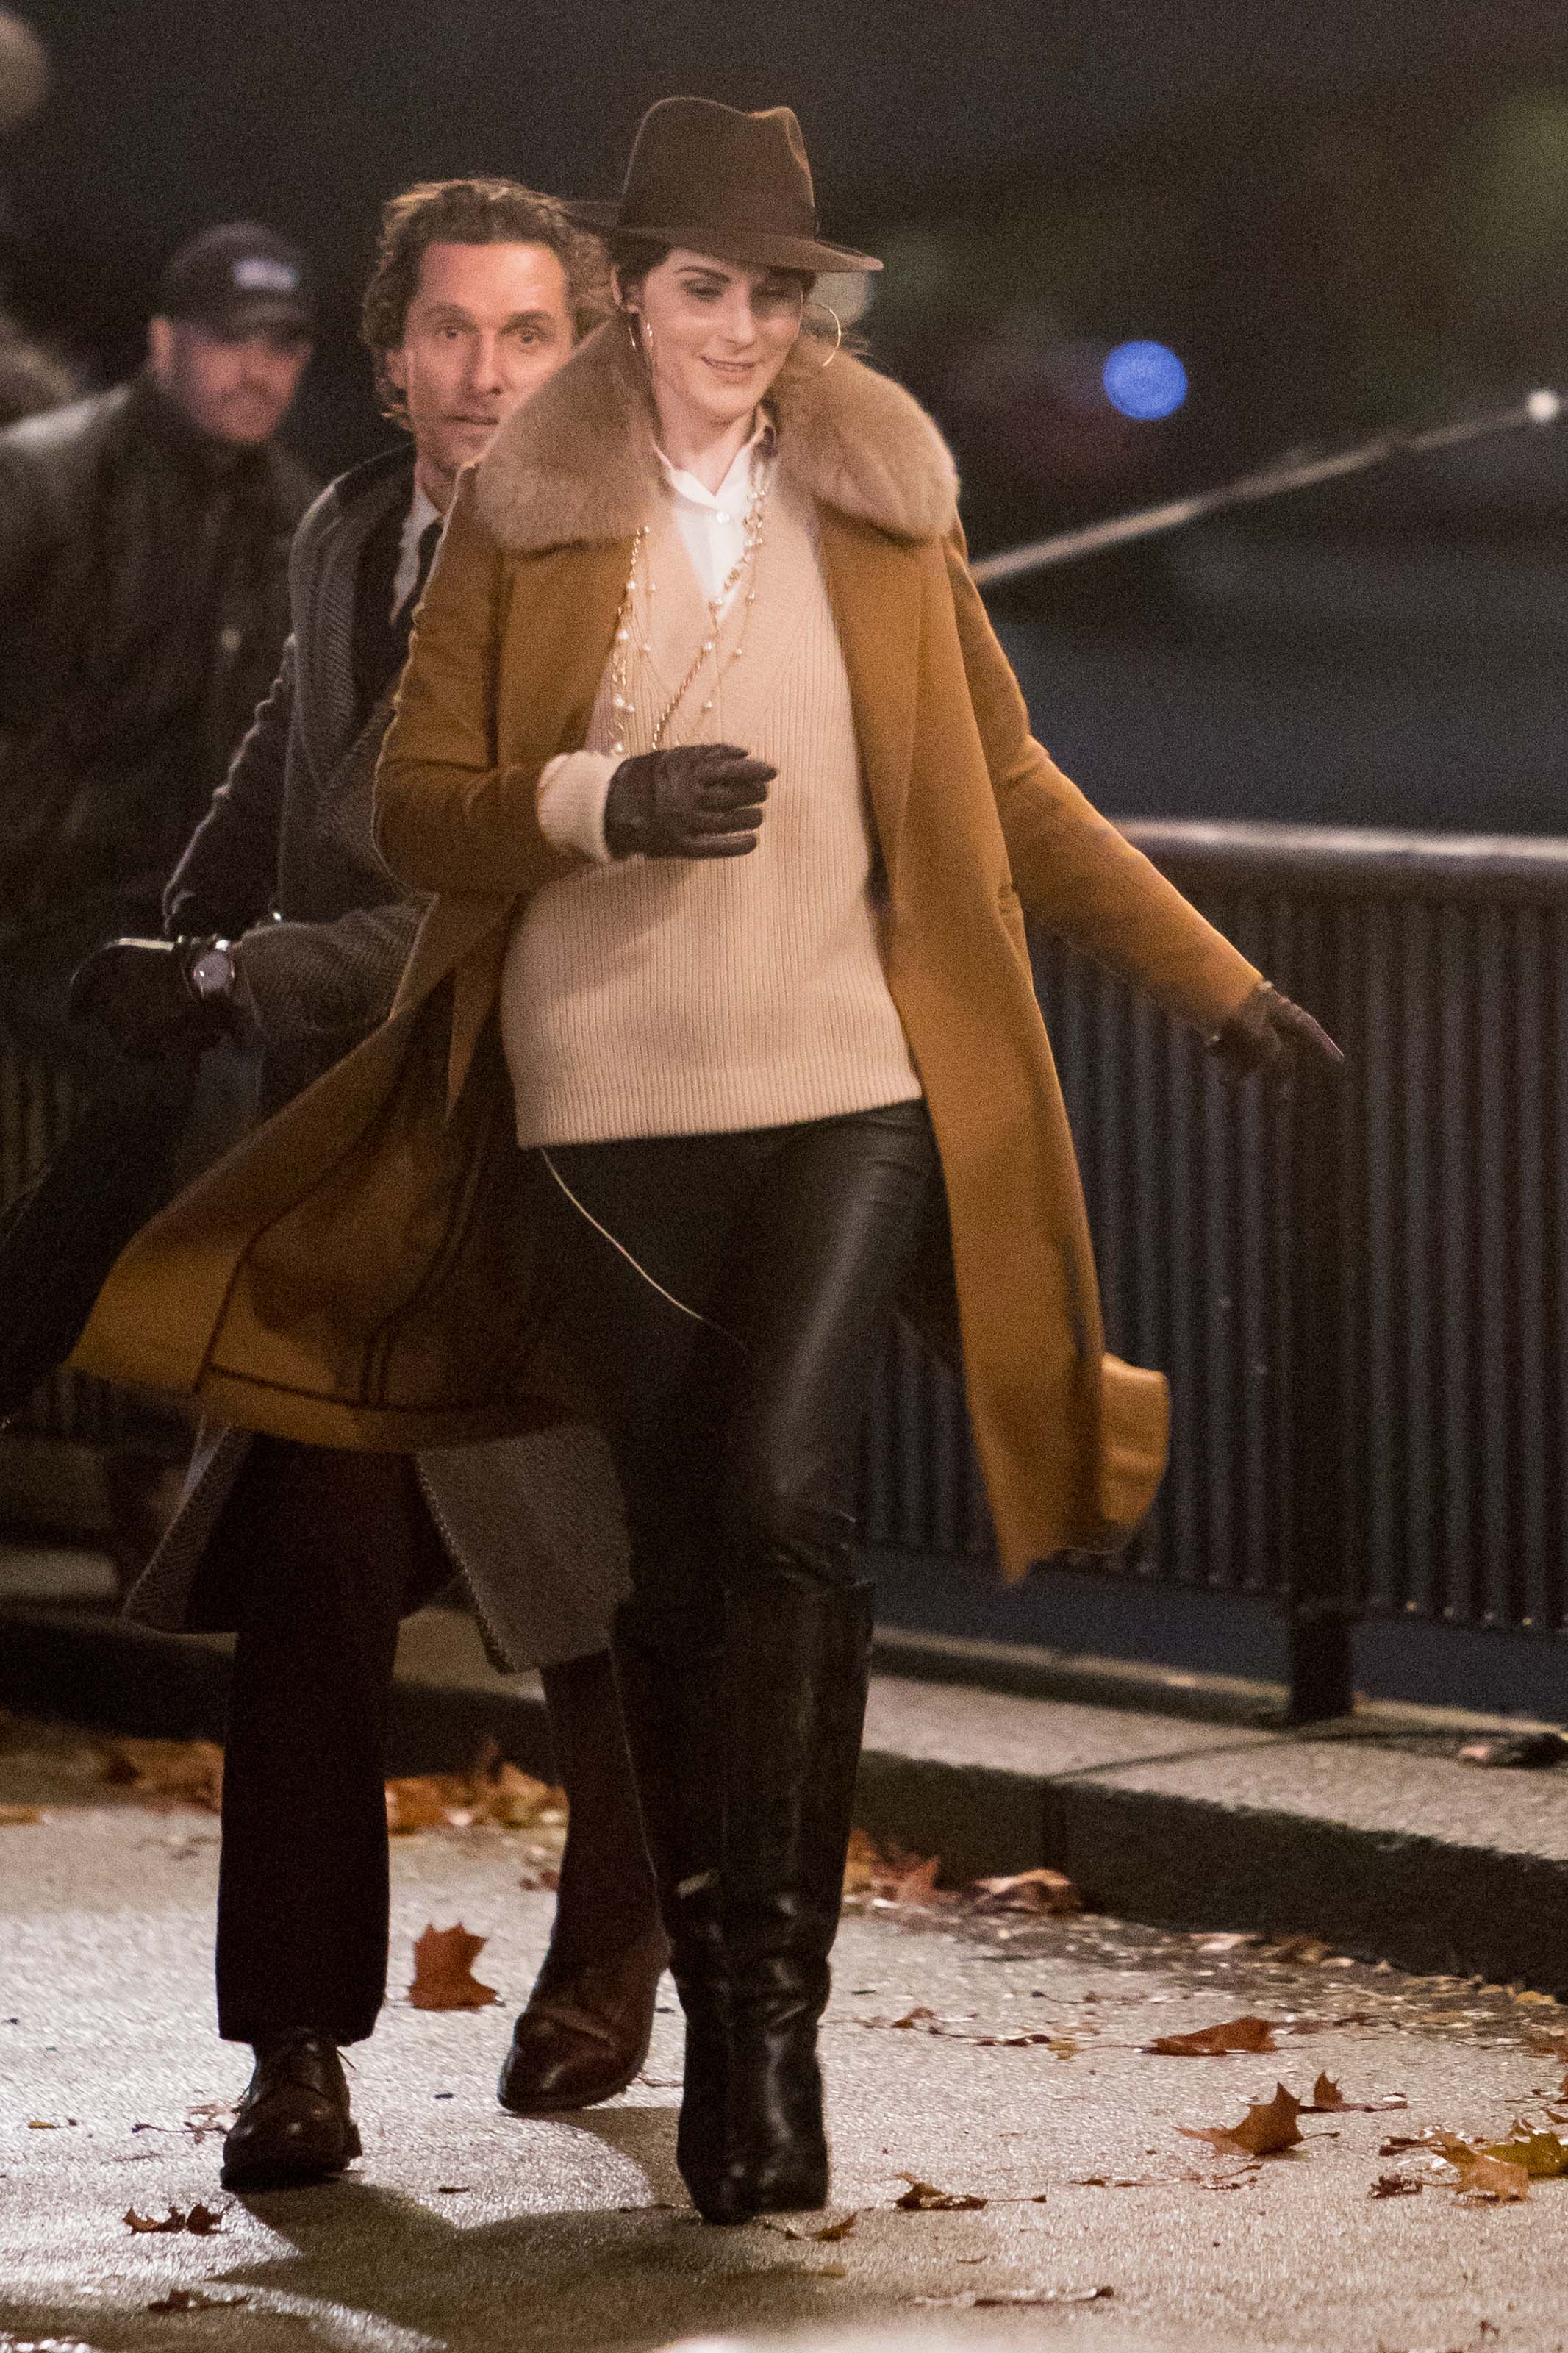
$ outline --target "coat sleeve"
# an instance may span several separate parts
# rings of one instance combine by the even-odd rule
[[[240,1001],[250,1026],[265,1048],[273,1052],[308,1045],[319,1050],[323,1064],[347,1051],[380,1024],[389,1013],[423,913],[423,908],[405,901],[349,911],[335,919],[316,923],[280,921],[259,924],[240,936],[235,948]]]
[[[1200,1029],[1215,1033],[1258,985],[1261,976],[1084,797],[1032,736],[1024,698],[970,574],[961,531],[948,544],[948,569],[972,701],[997,803],[1014,883],[1027,913],[1075,947]]]
[[[285,645],[279,674],[178,864],[164,893],[165,928],[172,935],[214,932],[233,938],[265,917],[276,893],[288,746],[294,712],[296,645],[291,637]]]
[[[538,786],[546,760],[502,767],[498,762],[496,712],[504,614],[505,557],[476,510],[472,474],[463,476],[418,614],[394,718],[376,776],[374,824],[377,846],[388,868],[406,888],[434,893],[525,893],[583,865],[583,857],[552,847],[539,825]]]

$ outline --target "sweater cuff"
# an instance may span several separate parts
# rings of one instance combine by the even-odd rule
[[[555,756],[545,765],[539,783],[536,806],[539,828],[551,846],[561,851],[575,851],[598,863],[610,863],[611,856],[605,836],[605,814],[610,781],[623,762],[618,754],[578,751]]]

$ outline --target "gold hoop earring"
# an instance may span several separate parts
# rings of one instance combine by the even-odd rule
[[[818,373],[825,372],[837,356],[843,342],[843,324],[837,311],[829,305],[812,298],[803,308],[823,311],[831,321],[835,333],[834,346],[821,364]]]
[[[625,307],[621,311],[635,357],[651,379],[653,373],[653,334],[645,316],[634,308]],[[642,324],[639,335],[637,322],[640,318]]]

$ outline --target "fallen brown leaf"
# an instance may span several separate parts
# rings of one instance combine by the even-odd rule
[[[899,2177],[910,2184],[910,2188],[893,2202],[898,2208],[910,2212],[977,2211],[985,2208],[988,2202],[985,2197],[946,2191],[909,2173],[902,2173]]]
[[[175,2287],[164,2297],[148,2303],[145,2308],[153,2314],[168,2314],[242,2306],[251,2302],[248,2294],[227,2296],[213,2296],[202,2291]]]
[[[1523,2201],[1529,2195],[1530,2173],[1523,2166],[1479,2153],[1462,2169],[1460,2197],[1467,2201],[1505,2203]]]
[[[188,2109],[180,2129],[189,2135],[198,2147],[209,2137],[224,2137],[236,2120],[237,2111],[233,2104],[212,2101],[196,2104]]]
[[[162,2220],[142,2214],[133,2207],[128,2207],[122,2218],[124,2223],[135,2234],[184,2232],[185,2225],[185,2215],[183,2210],[171,2206],[167,2218]]]
[[[1424,2145],[1444,2157],[1457,2171],[1460,2196],[1475,2202],[1517,2202],[1528,2197],[1530,2175],[1526,2166],[1474,2147],[1462,2137],[1436,2127],[1423,2137]]]
[[[564,1790],[533,1778],[510,1763],[501,1761],[486,1785],[486,1805],[489,1819],[503,1827],[517,1828],[563,1822],[567,1810]]]
[[[1070,2178],[1068,2186],[1110,2188],[1114,2189],[1163,2187],[1163,2183],[1153,2177],[1116,2177],[1093,2176]],[[1042,2192],[1033,2202],[1047,2202],[1046,2194]]]
[[[1083,1910],[1082,1902],[1070,1880],[1056,1870],[1041,1867],[1016,1873],[980,1879],[973,1883],[972,1893],[978,1898],[981,1909],[1058,1916],[1072,1915]]]
[[[1480,1767],[1522,1769],[1544,1769],[1568,1762],[1568,1737],[1556,1731],[1540,1731],[1478,1740],[1463,1745],[1458,1752],[1459,1761]]]
[[[223,1752],[216,1744],[203,1740],[183,1741],[123,1738],[99,1744],[106,1780],[128,1788],[132,1795],[163,1809],[184,1804],[216,1813],[221,1810]]]
[[[1391,2095],[1376,2101],[1362,2102],[1346,2100],[1337,2083],[1324,2073],[1320,2073],[1313,2088],[1311,2100],[1303,2105],[1302,2113],[1323,2114],[1381,2113],[1405,2109],[1409,2102],[1402,2095]]]
[[[1394,2172],[1387,2172],[1378,2176],[1368,2194],[1371,2198],[1380,2200],[1421,2194],[1425,2187],[1424,2181],[1418,2177],[1404,2176]]]
[[[858,2218],[858,2209],[838,2221],[814,2230],[802,2230],[794,2226],[780,2226],[782,2236],[792,2241],[838,2243],[854,2233]]]
[[[949,2296],[917,2296],[910,2300],[914,2306],[935,2309],[965,2310],[1008,2306],[1034,2306],[1081,2305],[1111,2298],[1116,2291],[1108,2284],[1087,2289],[1021,2288],[964,2291]]]
[[[1172,2055],[1216,2055],[1234,2052],[1267,2052],[1276,2050],[1273,2023],[1260,2017],[1247,2015],[1187,2033],[1163,2036],[1140,2047],[1146,2053]]]
[[[139,2234],[188,2232],[196,2235],[211,2235],[220,2228],[226,2209],[214,2211],[199,2201],[187,2212],[172,2204],[167,2216],[162,2219],[141,2214],[134,2207],[128,2208],[122,2219],[132,2232]]]
[[[1310,1934],[1295,1932],[1268,1936],[1263,1945],[1264,1955],[1269,1959],[1298,1962],[1310,1966],[1322,1962],[1331,1957],[1332,1948],[1325,1940]]]
[[[1055,2047],[1059,2040],[1046,2030],[1022,2031],[1011,2034],[973,2031],[963,2022],[944,2020],[926,2005],[918,2005],[899,2018],[873,2016],[851,2021],[865,2029],[922,2032],[944,2039],[963,2042],[975,2047],[994,2048]]]
[[[567,1820],[566,1793],[500,1758],[493,1742],[488,1742],[468,1774],[431,1774],[391,1778],[385,1784],[388,1826],[393,1834],[409,1834],[437,1828],[466,1830],[488,1823],[509,1829],[558,1827]]]
[[[1223,2151],[1237,2150],[1258,2157],[1279,2153],[1302,2141],[1296,2121],[1301,2104],[1280,2084],[1271,2102],[1252,2105],[1240,2123],[1234,2127],[1177,2128],[1186,2137],[1195,2138]]]
[[[1556,2133],[1544,2132],[1536,2134],[1520,2133],[1504,2142],[1479,2145],[1480,2156],[1522,2168],[1531,2179],[1560,2179],[1568,2174],[1568,2147]]]
[[[434,1777],[405,1777],[386,1780],[385,1796],[388,1831],[395,1835],[407,1835],[445,1825],[447,1801],[434,1783]]]
[[[495,1989],[478,1981],[471,1973],[471,1964],[489,1939],[473,1935],[458,1923],[443,1931],[429,1924],[415,1943],[415,1974],[407,1993],[411,2006],[434,2010],[475,2009],[491,2004],[499,1999]]]
[[[941,1857],[932,1856],[921,1861],[899,1879],[893,1891],[893,1901],[905,1905],[919,1905],[931,1902],[937,1894],[936,1882],[941,1869]]]
[[[851,1832],[845,1870],[844,1893],[849,1898],[889,1904],[931,1904],[955,1900],[937,1889],[936,1882],[941,1871],[941,1857],[923,1857],[892,1844],[881,1849],[864,1831],[857,1829]]]

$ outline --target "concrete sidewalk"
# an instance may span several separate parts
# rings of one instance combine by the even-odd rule
[[[1482,1721],[1431,1711],[1373,1709],[1350,1722],[1297,1730],[1009,1694],[884,1672],[874,1679],[858,1812],[867,1830],[942,1860],[951,1881],[1047,1863],[1067,1872],[1095,1908],[1170,1926],[1317,1934],[1342,1953],[1568,1994],[1568,1771],[1479,1770],[1455,1761],[1458,1746]],[[149,1636],[117,1625],[106,1612],[107,1567],[88,1555],[13,1549],[0,1552],[0,1705],[140,1733],[220,1737],[228,1658],[222,1640]],[[389,1769],[401,1773],[466,1766],[487,1736],[530,1770],[549,1770],[547,1728],[536,1679],[494,1674],[466,1617],[435,1609],[408,1622],[402,1646]]]
[[[680,2026],[668,1993],[646,2074],[621,2101],[557,2121],[514,2121],[494,2103],[494,2074],[548,1935],[551,1899],[518,1888],[528,1833],[439,1829],[395,1842],[392,2000],[372,2041],[353,2052],[364,2160],[336,2186],[232,2200],[217,2190],[218,2119],[244,2084],[248,2054],[215,2039],[209,1973],[217,1826],[210,1813],[149,1811],[105,1788],[80,1748],[17,1729],[0,1751],[0,1805],[42,1807],[41,1822],[0,1827],[0,2348],[141,2353],[176,2342],[196,2353],[647,2353],[663,2346],[962,2348],[1057,2342],[1095,2353],[1563,2353],[1562,2258],[1568,2181],[1538,2181],[1522,2205],[1468,2205],[1426,2150],[1384,2155],[1384,2139],[1436,2127],[1485,2139],[1550,2110],[1563,2062],[1538,2046],[1563,2020],[1553,2006],[1356,1966],[1308,1968],[1104,1919],[1031,1922],[865,1912],[845,1922],[823,2042],[835,2150],[833,2219],[857,2218],[838,2239],[814,2238],[826,2216],[710,2231],[692,2215],[672,2164]],[[1301,2098],[1323,2070],[1355,2101],[1407,2104],[1301,2117],[1300,2147],[1260,2164],[1217,2153],[1182,2131],[1234,2124],[1280,2081]],[[433,2015],[403,2001],[414,1936],[458,1920],[487,1939],[476,1973],[501,1997],[493,2008]],[[1276,2021],[1274,2052],[1215,2059],[1152,2055],[1141,2045],[1245,2013]],[[133,2234],[123,2220],[204,2202],[222,2211],[215,2234]],[[978,2203],[962,2211],[900,2211],[909,2174]],[[960,2299],[1022,2292],[1058,2301],[970,2309]],[[1398,2197],[1372,2195],[1384,2174],[1423,2185]],[[172,2292],[214,2302],[169,2311]]]

